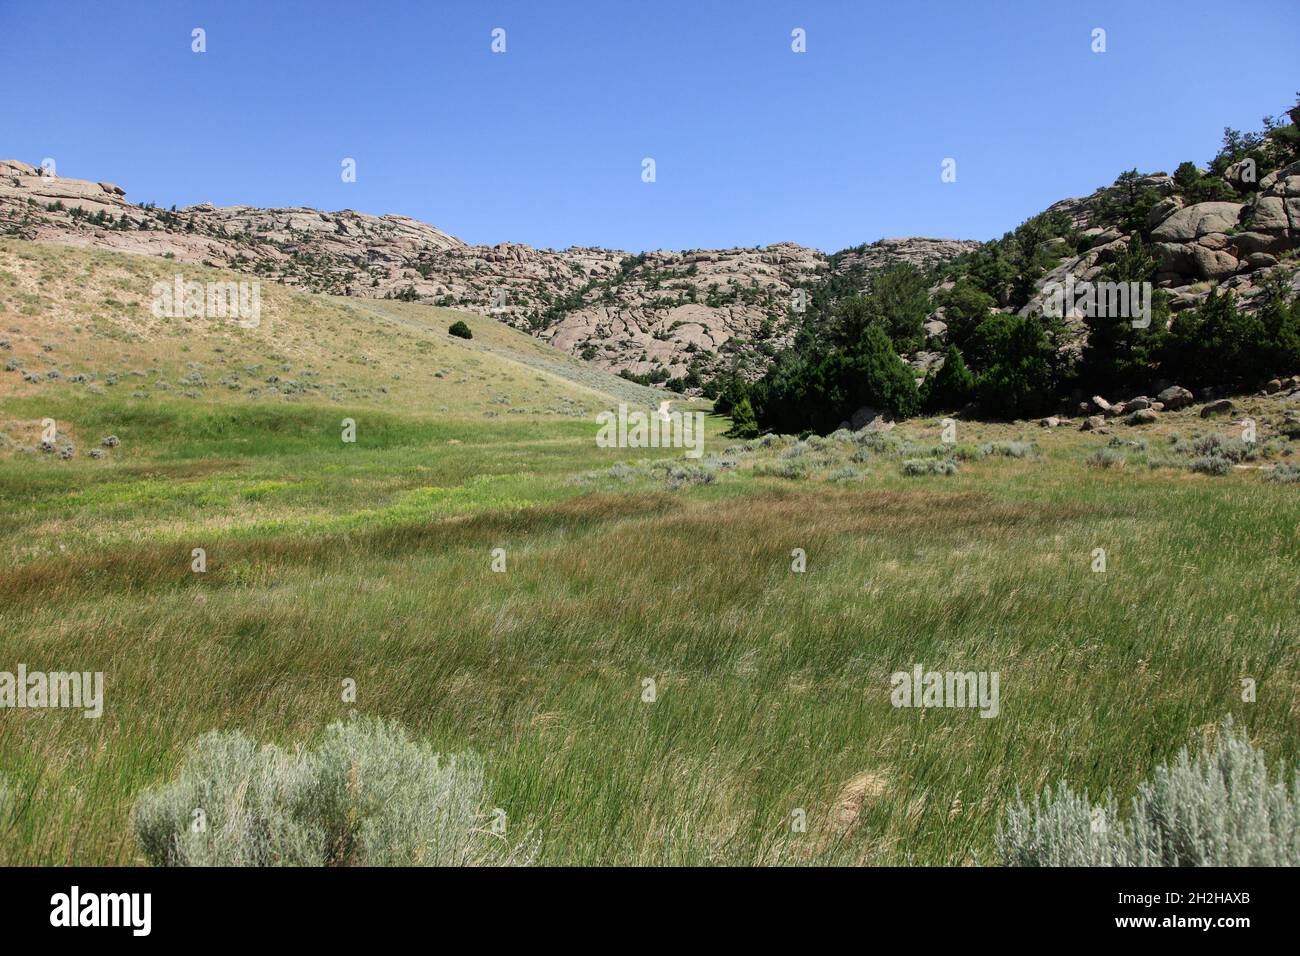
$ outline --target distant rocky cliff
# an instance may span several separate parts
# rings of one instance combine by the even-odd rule
[[[721,362],[725,347],[751,350],[757,342],[770,351],[788,342],[793,290],[823,278],[830,269],[871,269],[902,262],[925,267],[977,247],[978,242],[915,238],[885,240],[832,257],[789,242],[764,247],[635,254],[603,248],[536,249],[516,242],[474,247],[429,225],[398,215],[371,216],[353,211],[325,212],[307,208],[214,207],[208,204],[170,210],[131,203],[115,184],[44,175],[41,169],[13,160],[0,162],[0,233],[40,242],[99,247],[227,268],[314,291],[356,296],[408,298],[494,316],[606,368],[660,379],[680,378],[692,365],[704,373]]]

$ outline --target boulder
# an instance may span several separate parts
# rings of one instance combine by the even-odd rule
[[[1109,413],[1113,406],[1105,399],[1098,395],[1094,395],[1091,400],[1094,406],[1104,413]]]
[[[1278,232],[1285,232],[1289,227],[1286,201],[1280,196],[1266,196],[1259,197],[1255,205],[1250,222],[1251,231]]]
[[[1248,255],[1244,260],[1251,269],[1262,269],[1271,268],[1277,265],[1279,261],[1276,256],[1266,253],[1260,252],[1256,252]]]
[[[1197,267],[1196,260],[1193,251],[1195,247],[1186,244],[1174,242],[1156,242],[1155,247],[1155,252],[1157,259],[1157,268],[1160,274],[1174,277],[1196,275]]]
[[[1179,196],[1170,196],[1159,201],[1149,210],[1146,220],[1146,225],[1148,232],[1167,219],[1173,214],[1185,206],[1184,200]]]
[[[1229,252],[1207,248],[1201,245],[1197,245],[1193,247],[1193,258],[1196,268],[1196,272],[1201,278],[1209,280],[1216,279],[1221,279],[1231,275],[1239,269],[1238,259]]]
[[[1200,412],[1201,418],[1207,418],[1221,414],[1233,414],[1236,410],[1236,406],[1230,399],[1219,399],[1203,406]]]
[[[1156,422],[1159,417],[1159,413],[1150,408],[1144,408],[1134,412],[1128,417],[1127,422],[1130,425],[1137,425],[1150,424]]]
[[[1255,253],[1266,253],[1284,250],[1287,245],[1286,237],[1281,235],[1258,232],[1253,230],[1240,232],[1233,236],[1233,243],[1240,254],[1248,256]]]
[[[923,324],[926,336],[929,338],[942,340],[946,335],[948,326],[945,322],[937,319],[930,319]]]
[[[893,420],[883,413],[871,407],[863,406],[856,410],[849,419],[849,426],[855,431],[860,431],[865,429],[878,430],[891,430],[894,426]]]
[[[1192,392],[1180,386],[1173,385],[1159,392],[1157,398],[1167,410],[1176,410],[1192,404],[1194,396]]]
[[[1140,410],[1149,409],[1151,406],[1151,400],[1144,396],[1140,396],[1125,402],[1123,406],[1123,412],[1126,414]]]
[[[1210,233],[1226,233],[1238,224],[1244,204],[1230,202],[1214,201],[1194,204],[1173,213],[1152,231],[1152,238],[1158,242],[1187,242]]]
[[[1126,235],[1102,245],[1094,247],[1091,251],[1095,256],[1095,263],[1106,263],[1114,261],[1126,251],[1129,245],[1129,239]]]
[[[1177,184],[1173,177],[1164,173],[1158,173],[1143,177],[1138,182],[1139,186],[1156,190],[1161,196],[1169,196],[1177,190]]]
[[[1223,177],[1226,181],[1239,190],[1245,190],[1254,185],[1254,173],[1249,174],[1251,178],[1247,178],[1247,170],[1254,170],[1254,163],[1243,160],[1230,165],[1224,170]]]
[[[1094,415],[1087,418],[1081,426],[1080,431],[1096,431],[1104,428],[1105,422],[1105,417],[1098,415]]]

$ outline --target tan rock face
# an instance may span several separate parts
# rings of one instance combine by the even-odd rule
[[[1203,279],[1220,279],[1231,275],[1236,272],[1239,266],[1238,260],[1228,252],[1213,249],[1200,245],[1192,246],[1194,260],[1197,272]]]
[[[171,212],[132,204],[116,184],[41,176],[41,170],[19,161],[0,161],[0,233],[46,242],[97,247],[224,267],[314,291],[369,297],[402,296],[490,315],[609,369],[680,377],[696,362],[706,369],[724,360],[724,347],[733,339],[782,347],[792,334],[790,318],[796,288],[809,287],[831,268],[830,258],[819,251],[788,243],[755,248],[646,253],[639,256],[604,248],[537,249],[516,242],[474,247],[429,225],[401,215],[370,216],[350,210],[324,212],[308,208],[215,207],[206,203]],[[870,269],[902,261],[925,266],[979,246],[974,242],[919,238],[886,240],[845,253],[839,267]]]
[[[1152,238],[1162,242],[1186,242],[1210,233],[1223,233],[1236,226],[1239,220],[1243,204],[1227,202],[1206,202],[1188,206],[1173,213],[1151,232]]]

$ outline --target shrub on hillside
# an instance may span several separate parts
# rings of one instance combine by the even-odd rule
[[[732,426],[726,434],[729,437],[748,439],[756,437],[759,433],[756,417],[750,400],[746,396],[731,408]]]
[[[1172,765],[1158,767],[1152,779],[1140,785],[1126,818],[1121,817],[1116,801],[1110,795],[1098,806],[1063,783],[1054,793],[1050,787],[1033,803],[1020,800],[1009,810],[997,840],[1004,864],[1008,866],[1289,866],[1300,860],[1300,768],[1290,771],[1284,762],[1277,767],[1277,780],[1272,779],[1265,758],[1229,718],[1195,758],[1184,748]]]
[[[1122,466],[1127,462],[1124,455],[1109,448],[1101,448],[1089,455],[1086,460],[1087,466],[1108,469],[1113,467]]]
[[[929,411],[956,410],[962,408],[975,398],[976,379],[966,366],[960,351],[955,345],[949,345],[941,368],[933,375],[928,375],[921,388],[921,400],[924,408]]]
[[[870,295],[860,300],[864,304],[867,320],[884,328],[897,351],[908,352],[920,348],[924,340],[923,324],[930,311],[929,282],[920,270],[907,262],[879,269],[872,273],[870,283]]]
[[[1188,465],[1193,472],[1216,476],[1228,475],[1233,469],[1233,463],[1231,459],[1220,454],[1202,455],[1194,460]]]
[[[936,304],[944,309],[943,320],[947,326],[946,339],[949,346],[955,346],[963,352],[967,350],[975,332],[991,315],[996,305],[994,299],[980,288],[969,278],[962,278],[950,289],[936,297]]]
[[[912,371],[900,358],[880,324],[868,324],[853,347],[805,354],[790,350],[749,391],[758,423],[761,428],[795,434],[808,429],[823,433],[832,431],[860,407],[867,406],[900,417],[914,415],[919,409],[919,397]]]
[[[486,804],[483,764],[473,755],[440,756],[428,744],[412,740],[399,726],[379,720],[359,719],[330,725],[317,748],[286,751],[270,744],[259,746],[241,732],[209,732],[193,743],[174,781],[140,792],[132,814],[137,841],[149,863],[168,866],[323,866],[458,865],[500,861],[509,853],[484,828]]]
[[[465,339],[472,339],[473,337],[471,330],[463,320],[458,320],[448,327],[448,334]]]
[[[1178,313],[1172,322],[1163,351],[1161,369],[1166,376],[1195,385],[1218,384],[1250,388],[1276,373],[1287,373],[1300,366],[1300,307],[1288,301],[1285,290],[1279,287],[1278,277],[1274,275],[1265,280],[1265,298],[1261,308],[1252,314],[1238,309],[1231,292],[1212,292],[1198,307]]]
[[[910,477],[930,475],[949,475],[956,474],[960,467],[957,461],[949,459],[907,459],[902,464],[902,474]]]
[[[1026,417],[1041,411],[1051,403],[1053,392],[1051,356],[1052,349],[1040,321],[1032,315],[1016,316],[998,313],[985,322],[976,333],[976,340],[980,353],[987,356],[987,365],[976,382],[976,395],[982,409],[992,415],[1005,418]]]

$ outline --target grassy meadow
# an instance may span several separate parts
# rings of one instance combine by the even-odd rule
[[[469,316],[472,342],[447,337],[448,310],[317,297],[267,286],[268,319],[255,331],[137,319],[151,283],[174,268],[157,260],[0,242],[0,356],[46,377],[26,383],[15,369],[0,376],[0,669],[104,671],[104,716],[91,720],[69,710],[0,710],[0,864],[142,863],[129,822],[135,793],[172,775],[189,741],[215,727],[292,747],[353,711],[392,718],[446,751],[474,751],[486,759],[492,803],[544,864],[994,864],[994,835],[1007,804],[1056,780],[1125,798],[1149,772],[1231,713],[1272,757],[1298,758],[1300,484],[1269,480],[1271,467],[1293,460],[1277,399],[1247,400],[1268,453],[1218,477],[1178,466],[1184,443],[1235,426],[1183,410],[1143,429],[1115,423],[1106,436],[1025,424],[958,423],[958,448],[941,446],[937,419],[909,421],[888,434],[728,440],[725,420],[709,417],[704,457],[694,462],[675,449],[600,449],[593,414],[626,401],[653,407],[661,395],[595,371],[489,319]],[[1001,712],[891,706],[890,675],[921,663],[927,670],[998,671]],[[71,459],[32,450],[45,417],[77,448]],[[906,462],[956,460],[956,474],[921,474]],[[87,453],[109,434],[121,440],[99,460]],[[356,421],[356,442],[340,440],[342,417]],[[206,550],[207,571],[191,571],[192,549]],[[343,700],[343,681],[356,681],[356,703]],[[280,389],[284,377],[321,388]]]

